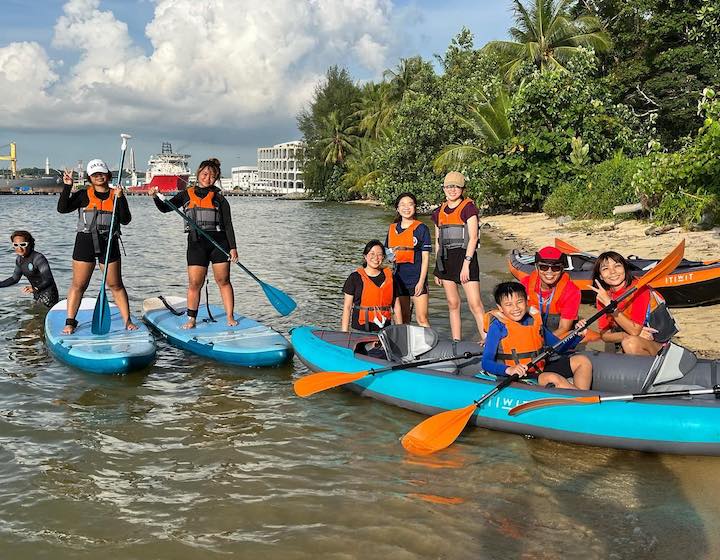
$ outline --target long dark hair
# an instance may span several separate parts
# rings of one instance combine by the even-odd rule
[[[208,168],[215,173],[216,181],[221,178],[221,170],[220,161],[216,158],[210,158],[205,160],[200,163],[196,172],[196,177],[198,177],[203,169]]]
[[[396,214],[393,223],[399,223],[402,221],[402,217],[397,209],[402,198],[406,197],[411,198],[413,202],[415,207],[415,211],[411,218],[416,220],[417,212],[417,200],[416,196],[412,193],[408,192],[403,192],[397,196],[394,202],[394,207],[396,210]]]
[[[35,247],[35,240],[31,233],[27,231],[23,230],[15,230],[10,236],[11,243],[15,237],[23,237],[24,241],[28,243],[29,252],[33,251]]]
[[[600,285],[607,290],[610,288],[602,279],[600,273],[601,267],[609,260],[622,264],[624,270],[625,276],[624,280],[625,286],[629,286],[632,281],[632,276],[630,272],[630,266],[624,257],[620,254],[614,251],[607,251],[602,253],[597,258],[592,273],[592,284],[595,285],[595,280],[599,281]]]

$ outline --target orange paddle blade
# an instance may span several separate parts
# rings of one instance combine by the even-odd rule
[[[301,397],[306,397],[321,391],[343,385],[360,379],[370,374],[369,370],[355,373],[337,372],[320,372],[305,376],[295,381],[293,386],[296,394]]]
[[[582,253],[582,251],[569,243],[559,238],[554,238],[554,244],[557,249],[566,254],[578,253]]]
[[[542,408],[553,406],[587,404],[595,404],[600,403],[600,396],[593,396],[591,397],[559,398],[550,398],[527,402],[510,409],[508,413],[511,416],[515,416],[522,413]]]
[[[474,403],[463,408],[446,411],[430,417],[419,424],[405,435],[401,440],[403,446],[407,451],[416,455],[427,455],[447,447],[453,443],[465,427],[469,419],[478,406]]]
[[[667,275],[675,269],[683,258],[685,246],[685,240],[683,239],[673,251],[672,251],[654,267],[641,277],[638,281],[636,287],[638,290],[642,287],[658,278]]]

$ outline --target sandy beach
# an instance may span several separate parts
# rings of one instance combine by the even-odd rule
[[[659,235],[646,235],[645,231],[654,226],[650,223],[634,220],[615,222],[611,220],[603,221],[587,221],[573,220],[561,224],[542,213],[522,213],[481,217],[481,223],[490,224],[483,232],[496,237],[509,249],[521,247],[530,250],[553,244],[556,236],[587,252],[598,253],[605,250],[615,250],[625,255],[633,254],[644,257],[663,257],[684,238],[686,242],[685,258],[696,260],[708,260],[720,258],[720,235],[715,231],[690,232],[677,227]],[[717,322],[720,317],[720,305],[671,310],[681,330],[674,340],[704,356],[720,357],[720,331],[717,327]]]

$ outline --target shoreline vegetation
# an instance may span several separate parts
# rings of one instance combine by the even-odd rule
[[[305,185],[316,197],[331,201],[375,199],[389,206],[399,192],[412,191],[422,208],[441,202],[441,178],[449,169],[463,172],[467,179],[467,194],[487,213],[534,211],[575,218],[610,218],[614,206],[641,203],[643,216],[657,224],[676,224],[695,229],[709,229],[720,222],[720,101],[720,13],[713,0],[689,0],[680,4],[651,0],[511,0],[516,22],[506,39],[475,47],[473,34],[465,27],[453,38],[445,53],[430,60],[414,57],[402,59],[377,82],[356,82],[345,68],[331,67],[296,120],[308,148],[303,172]]]
[[[615,250],[627,256],[632,254],[647,258],[662,257],[675,247],[682,239],[686,239],[685,258],[700,260],[720,258],[720,233],[717,229],[710,231],[687,231],[682,228],[675,228],[658,235],[645,235],[646,230],[653,225],[645,221],[629,220],[618,222],[610,220],[560,220],[562,224],[545,213],[526,213],[482,216],[482,235],[491,235],[509,252],[517,247],[535,251],[545,245],[552,245],[556,236],[587,252],[596,253],[606,250]],[[675,308],[671,310],[680,327],[680,331],[673,340],[705,357],[720,358],[720,329],[716,328],[720,313],[720,304],[689,308]]]

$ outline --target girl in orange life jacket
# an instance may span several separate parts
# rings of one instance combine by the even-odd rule
[[[650,287],[646,285],[627,301],[620,304],[618,309],[612,314],[601,317],[598,323],[601,330],[602,341],[620,344],[625,354],[656,355],[662,347],[677,331],[674,321],[664,305],[664,300]],[[611,299],[619,297],[637,282],[630,275],[630,267],[623,256],[613,251],[608,251],[599,255],[594,266],[592,278],[594,285],[590,287],[597,293],[596,305],[598,309],[610,303]]]
[[[200,163],[196,173],[198,185],[188,188],[172,197],[169,201],[177,208],[182,207],[185,213],[202,229],[230,254],[230,261],[238,262],[238,255],[229,204],[215,184],[221,175],[220,162],[216,159],[209,159]],[[230,263],[226,255],[191,227],[185,226],[188,237],[187,255],[188,273],[187,312],[188,320],[182,327],[186,329],[195,328],[197,313],[200,302],[200,293],[206,277],[209,265],[212,261],[213,274],[222,298],[228,326],[234,326],[238,324],[234,317],[234,294],[230,278]],[[158,188],[148,190],[160,212],[171,212],[172,208],[156,196]]]
[[[356,330],[376,332],[382,328],[391,324],[392,313],[394,308],[396,318],[400,317],[399,306],[396,301],[392,271],[382,265],[385,254],[385,248],[379,240],[370,240],[363,249],[364,265],[349,275],[343,287],[344,297],[341,330],[348,333],[351,327]]]
[[[393,254],[395,285],[403,323],[411,323],[411,299],[414,304],[416,319],[419,325],[429,327],[428,314],[428,293],[427,276],[430,252],[432,248],[429,228],[416,218],[416,197],[411,193],[407,192],[399,195],[395,201],[396,217],[389,227],[385,245]]]
[[[592,379],[592,365],[589,359],[582,355],[562,356],[550,358],[547,362],[538,364],[539,369],[528,371],[528,363],[541,352],[544,346],[551,346],[558,343],[559,339],[543,327],[539,311],[527,305],[527,295],[524,287],[519,282],[504,282],[497,285],[494,292],[497,309],[486,314],[487,333],[482,362],[483,370],[494,375],[514,375],[536,378],[541,386],[552,382],[557,388],[586,390],[590,388]],[[562,347],[561,351],[570,349],[577,345],[585,332],[581,332]],[[577,324],[582,328],[585,322],[581,321]],[[567,380],[572,378],[572,384]]]
[[[435,235],[437,258],[434,274],[437,285],[443,287],[447,298],[452,339],[461,340],[460,298],[458,284],[462,285],[466,296],[469,308],[475,319],[481,342],[485,337],[483,326],[484,307],[481,299],[479,277],[479,267],[476,252],[479,238],[478,211],[471,199],[463,197],[465,177],[459,172],[450,172],[445,177],[443,185],[446,201],[431,215],[436,227]]]
[[[544,326],[559,337],[572,330],[574,323],[578,318],[578,312],[581,301],[581,291],[572,281],[564,270],[566,259],[564,254],[555,247],[548,246],[541,249],[535,254],[535,270],[528,276],[520,280],[528,292],[528,304],[540,311]]]
[[[63,333],[72,334],[77,326],[76,315],[85,291],[89,283],[97,262],[101,269],[107,265],[104,261],[108,242],[111,242],[106,282],[128,330],[136,330],[137,326],[132,322],[129,309],[128,297],[121,277],[121,262],[118,238],[121,225],[127,225],[131,220],[131,216],[126,198],[123,194],[122,188],[110,188],[111,173],[103,160],[95,159],[89,162],[86,169],[90,184],[89,188],[72,192],[73,183],[72,170],[65,170],[63,177],[64,187],[58,200],[57,211],[63,214],[78,210],[77,230],[72,259],[72,279],[67,298],[67,318]],[[115,232],[109,233],[113,204],[117,205],[115,212]]]

